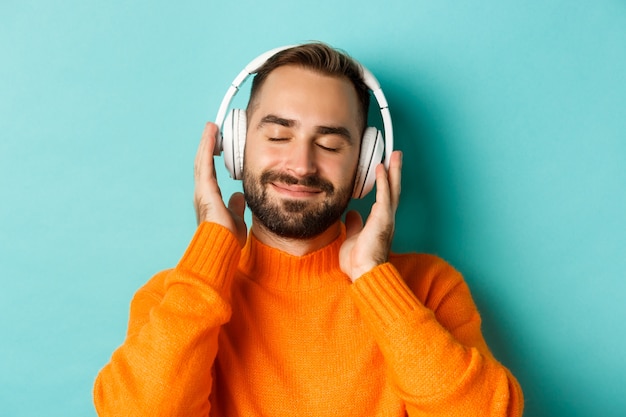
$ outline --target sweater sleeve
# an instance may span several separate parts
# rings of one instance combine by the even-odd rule
[[[210,408],[209,399],[212,383],[211,370],[217,351],[217,339],[220,327],[229,320],[231,312],[229,300],[230,284],[240,256],[240,248],[236,238],[226,229],[215,224],[201,223],[183,257],[174,269],[159,273],[137,292],[131,303],[129,324],[125,341],[113,354],[110,361],[98,374],[94,388],[94,403],[99,416],[170,416],[174,415],[207,416]]]
[[[403,275],[390,263],[381,265],[358,279],[352,287],[355,302],[377,341],[385,360],[386,366],[400,397],[404,400],[409,416],[522,416],[523,398],[521,388],[512,374],[493,358],[480,331],[480,318],[467,286],[459,273],[443,261],[435,257],[418,255],[410,262],[398,262]]]

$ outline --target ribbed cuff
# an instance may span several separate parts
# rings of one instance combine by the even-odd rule
[[[191,242],[176,268],[200,278],[208,284],[217,289],[223,289],[236,270],[241,253],[241,248],[236,238],[226,227],[213,223],[203,222],[198,227]]]
[[[390,263],[385,263],[375,268],[362,276],[354,282],[352,288],[356,303],[364,314],[379,322],[384,326],[388,326],[401,317],[405,317],[417,308],[420,303],[413,293],[408,287],[394,266]]]

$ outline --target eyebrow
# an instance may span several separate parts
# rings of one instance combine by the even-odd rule
[[[347,128],[342,126],[317,126],[316,130],[318,134],[327,135],[337,135],[342,137],[348,141],[349,143],[353,143],[352,136]],[[261,128],[267,124],[276,124],[284,127],[291,128],[296,126],[300,123],[295,120],[283,118],[275,115],[270,114],[263,117],[256,128]]]
[[[297,124],[295,120],[283,118],[275,115],[270,114],[263,117],[259,123],[257,127],[260,128],[267,124],[276,124],[285,127],[293,127]]]

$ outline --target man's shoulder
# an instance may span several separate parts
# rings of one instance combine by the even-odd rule
[[[146,282],[141,286],[135,294],[134,298],[141,297],[145,297],[162,298],[165,293],[165,283],[167,276],[173,271],[173,267],[168,269],[165,269],[155,274]]]
[[[440,293],[446,293],[450,291],[455,287],[459,285],[465,285],[462,275],[447,261],[437,255],[422,253],[411,253],[397,254],[393,253],[390,258],[390,261],[398,271],[407,284],[419,298],[423,301],[433,292]]]
[[[392,253],[390,257],[390,262],[397,268],[399,272],[403,272],[403,271],[416,273],[443,274],[458,274],[455,268],[447,261],[441,257],[433,254],[421,253]]]

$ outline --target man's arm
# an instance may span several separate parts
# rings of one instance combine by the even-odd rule
[[[211,370],[217,350],[217,339],[220,327],[229,320],[231,312],[229,296],[231,281],[234,275],[246,236],[246,227],[243,221],[244,199],[238,194],[231,197],[228,208],[224,205],[214,172],[212,153],[217,131],[217,126],[209,122],[205,128],[195,161],[195,189],[194,202],[199,226],[187,250],[175,269],[158,274],[137,292],[132,302],[129,324],[126,340],[114,353],[110,361],[99,373],[94,386],[94,402],[99,416],[164,416],[184,414],[191,416],[208,415],[210,405],[208,400],[212,385]]]
[[[110,361],[100,372],[96,380],[94,390],[94,402],[99,416],[165,416],[178,415],[184,410],[186,415],[193,416],[207,415],[210,407],[208,400],[212,385],[211,370],[217,350],[217,338],[220,327],[230,319],[229,286],[239,258],[239,244],[232,234],[222,227],[208,223],[201,223],[187,251],[175,269],[158,274],[137,292],[131,304],[131,312],[126,340],[114,353]]]
[[[511,373],[493,358],[480,331],[481,320],[467,286],[459,273],[441,259],[426,255],[411,255],[396,258],[370,271],[357,280],[353,286],[353,298],[376,340],[399,396],[405,401],[408,415],[431,416],[522,416],[523,398],[520,386]]]
[[[519,385],[511,373],[493,358],[480,331],[480,318],[467,287],[461,276],[444,262],[432,257],[415,256],[406,261],[397,261],[400,271],[390,262],[390,249],[395,227],[395,215],[399,202],[401,186],[401,154],[397,151],[392,154],[388,173],[381,164],[377,169],[376,201],[364,226],[360,215],[353,212],[346,217],[347,239],[340,252],[340,265],[353,282],[353,293],[355,302],[377,341],[400,397],[404,399],[409,415],[432,416],[521,416],[523,407],[522,393]]]

